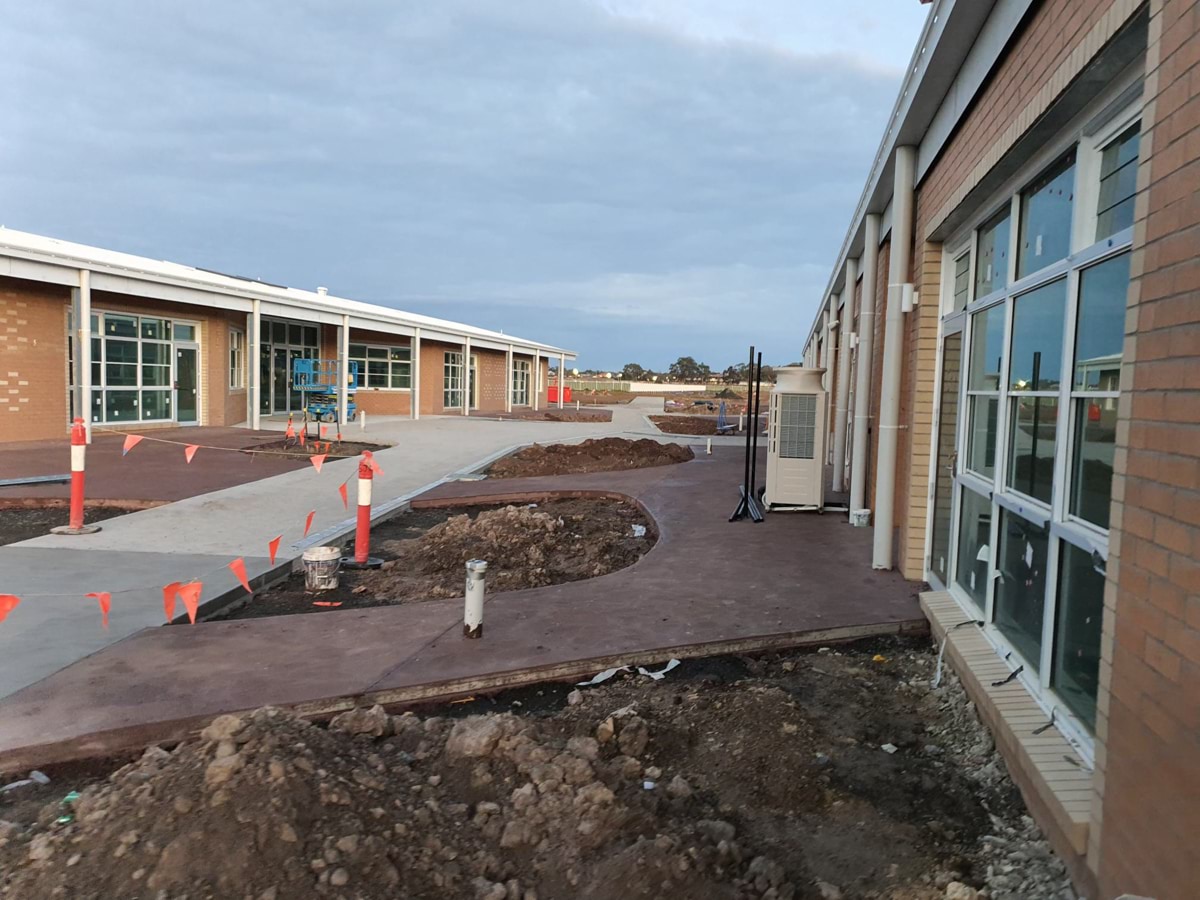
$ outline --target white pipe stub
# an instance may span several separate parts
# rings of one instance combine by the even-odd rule
[[[465,601],[463,634],[465,638],[476,639],[482,637],[483,621],[483,608],[486,585],[485,578],[488,563],[480,558],[466,561]]]

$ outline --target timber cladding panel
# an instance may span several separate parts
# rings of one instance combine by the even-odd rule
[[[488,349],[473,349],[472,354],[477,360],[477,374],[478,382],[476,396],[476,409],[482,412],[503,412],[506,408],[506,395],[508,382],[507,373],[507,352]]]
[[[0,442],[44,439],[64,436],[69,432],[68,411],[67,336],[71,289],[0,276]]]
[[[1128,893],[1165,898],[1196,896],[1200,865],[1196,837],[1200,829],[1200,364],[1200,124],[1200,10],[1195,2],[1156,0],[1151,4],[1143,128],[1116,453],[1097,729],[1097,772],[1089,857],[1098,870],[1102,897]]]

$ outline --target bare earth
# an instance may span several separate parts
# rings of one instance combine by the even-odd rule
[[[587,440],[577,444],[532,445],[499,460],[487,470],[489,478],[507,478],[599,472],[644,468],[685,462],[693,458],[692,451],[685,446],[661,443],[648,439],[601,438]]]

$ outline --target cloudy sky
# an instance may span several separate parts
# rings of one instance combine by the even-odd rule
[[[656,369],[687,353],[719,369],[740,359],[752,341],[776,364],[795,360],[928,7],[913,0],[365,0],[213,0],[200,4],[40,0],[8,6],[0,65],[0,224],[51,236],[332,293],[465,321],[578,349],[580,367],[614,368],[632,360]]]

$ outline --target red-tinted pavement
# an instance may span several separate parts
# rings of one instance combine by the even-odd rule
[[[307,460],[228,451],[254,448],[283,438],[278,431],[257,431],[239,428],[196,427],[146,430],[144,440],[123,457],[124,434],[95,431],[86,456],[86,491],[88,500],[173,501],[199,495],[291,471],[309,464]],[[0,448],[0,479],[70,473],[70,443],[65,435],[61,440],[11,443]],[[69,483],[0,487],[0,504],[17,499],[60,499],[70,497]],[[185,448],[181,444],[196,444],[224,448],[220,450],[200,449],[187,467],[186,477],[180,477]]]
[[[677,656],[696,656],[852,638],[857,636],[925,628],[913,585],[892,572],[870,570],[870,530],[851,528],[841,516],[775,513],[762,524],[726,521],[736,502],[742,456],[735,448],[719,448],[710,456],[676,466],[594,475],[449,483],[417,499],[413,505],[458,504],[475,499],[531,502],[555,493],[621,495],[634,498],[653,517],[661,534],[655,547],[634,566],[593,580],[489,596],[482,641],[461,638],[461,599],[384,608],[147,629],[0,701],[0,770],[11,770],[182,737],[217,714],[271,704],[292,706],[307,714],[323,715],[361,703],[401,704],[534,681],[585,675],[619,662],[645,664]]]

